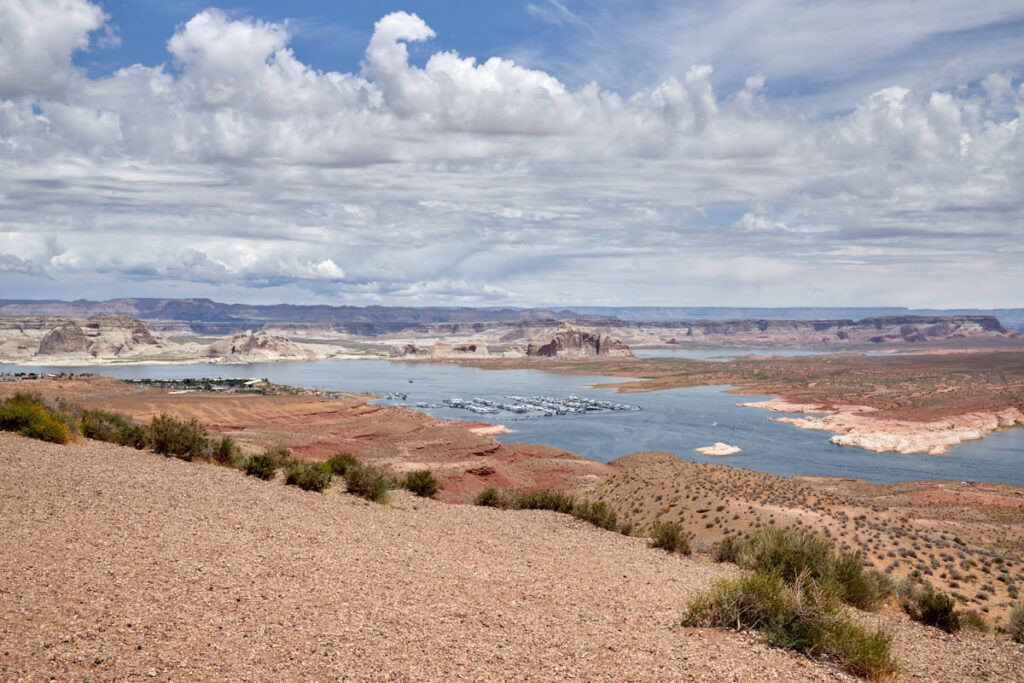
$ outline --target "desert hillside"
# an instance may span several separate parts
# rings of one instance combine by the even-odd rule
[[[761,645],[755,636],[678,626],[685,601],[716,578],[738,571],[700,556],[684,558],[648,548],[646,540],[604,531],[552,512],[505,511],[443,504],[398,493],[389,506],[370,504],[330,489],[323,495],[247,478],[239,471],[93,442],[59,447],[0,432],[0,522],[5,550],[0,556],[1,679],[8,680],[535,680],[765,680],[766,671],[779,680],[849,680],[831,666]],[[889,612],[857,618],[892,629],[904,680],[1018,680],[1024,667],[1024,648],[1007,640],[966,632],[950,637]]]

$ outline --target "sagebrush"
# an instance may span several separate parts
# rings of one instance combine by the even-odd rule
[[[656,522],[653,527],[651,535],[651,546],[672,553],[678,553],[688,555],[692,553],[690,536],[678,522]]]
[[[894,589],[891,580],[882,573],[864,568],[860,554],[854,553],[836,553],[829,540],[810,532],[794,531],[777,527],[768,527],[760,530],[744,542],[730,535],[722,539],[716,551],[716,558],[722,561],[731,561],[746,569],[775,571],[784,580],[792,582],[799,577],[807,577],[828,588],[840,600],[857,608],[872,611],[878,609]]]
[[[938,591],[929,584],[919,586],[911,586],[901,601],[901,607],[913,620],[941,629],[949,633],[954,633],[962,627],[961,616],[956,607],[956,600],[950,596]]]
[[[441,488],[441,484],[429,469],[425,469],[408,472],[401,482],[402,487],[421,497],[433,497]]]
[[[166,414],[162,414],[153,418],[149,427],[148,437],[151,448],[157,453],[170,456],[174,456],[186,460],[191,460],[202,455],[206,444],[206,430],[194,417],[186,420]]]
[[[717,582],[709,591],[698,596],[689,603],[682,622],[684,626],[732,628],[738,630],[757,630],[763,634],[766,642],[772,646],[799,651],[811,657],[826,656],[836,661],[847,671],[861,677],[876,679],[889,679],[899,668],[891,653],[891,636],[883,631],[870,631],[854,623],[844,615],[841,605],[830,589],[804,574],[789,582],[776,571],[759,569],[742,577]]]
[[[1007,630],[1009,635],[1015,642],[1024,644],[1024,602],[1020,602],[1015,605],[1012,610],[1009,618]]]
[[[359,464],[355,466],[350,466],[345,469],[344,478],[347,486],[348,492],[378,503],[385,503],[388,499],[389,491],[397,487],[397,481],[392,473],[384,468],[368,464]]]
[[[74,432],[73,422],[69,422],[59,411],[52,407],[40,397],[30,394],[19,392],[0,403],[0,430],[12,431],[24,436],[49,442],[63,444],[68,443]]]
[[[304,490],[310,491],[321,492],[330,484],[332,474],[330,468],[324,463],[313,463],[305,460],[293,459],[287,466],[285,484],[294,485]]]
[[[256,477],[263,480],[268,480],[273,479],[276,473],[278,464],[277,458],[271,453],[264,452],[252,455],[243,461],[242,468],[247,475]]]

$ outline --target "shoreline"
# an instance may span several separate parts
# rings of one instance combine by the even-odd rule
[[[981,439],[998,430],[1024,425],[1024,412],[1012,407],[996,411],[977,411],[931,421],[911,421],[872,416],[878,410],[867,406],[841,406],[826,408],[820,404],[792,402],[781,396],[767,400],[742,403],[736,405],[786,413],[806,413],[806,417],[770,417],[766,419],[795,426],[801,429],[834,432],[829,442],[842,446],[853,446],[874,452],[896,452],[902,454],[925,453],[932,455],[946,454],[949,448],[970,440]]]
[[[982,439],[995,431],[1024,425],[1024,411],[1012,406],[959,413],[931,420],[912,420],[886,417],[876,408],[863,405],[837,405],[827,408],[821,403],[787,399],[785,394],[769,391],[759,391],[756,385],[724,383],[737,393],[759,392],[774,397],[767,400],[736,404],[778,412],[803,414],[799,416],[771,417],[765,419],[792,425],[800,429],[831,432],[830,442],[836,445],[858,447],[870,452],[885,453],[943,455],[952,447],[968,441]],[[205,364],[238,366],[271,363],[371,360],[468,365],[485,369],[504,369],[501,365],[480,365],[477,359],[418,359],[378,357],[362,355],[315,358],[285,358],[250,361],[219,362],[215,359],[203,358],[168,360],[149,359],[129,360],[93,359],[50,361],[44,364],[5,360],[1,362],[19,366],[32,365],[39,367],[84,367],[100,369],[106,367],[141,367],[161,365],[194,365]],[[601,382],[589,385],[594,388],[613,388],[618,393],[641,393],[679,387],[651,385],[650,378],[641,376],[642,366],[632,375],[618,374],[624,381],[620,383]],[[568,368],[560,362],[529,363],[530,368],[554,374],[599,375],[603,372],[584,361]],[[504,425],[482,424],[472,432],[480,436],[495,436],[515,432]],[[522,359],[517,359],[510,366],[522,366]],[[698,383],[691,386],[714,386],[714,383]]]

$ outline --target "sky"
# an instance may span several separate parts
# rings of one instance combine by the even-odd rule
[[[320,1],[0,0],[0,298],[207,297],[225,302],[503,306],[562,305],[1024,307],[1024,4],[1019,0],[697,1],[567,0],[406,2]]]

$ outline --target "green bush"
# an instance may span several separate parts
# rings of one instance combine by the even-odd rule
[[[575,503],[574,497],[562,492],[549,489],[539,489],[527,492],[521,491],[515,493],[515,507],[519,509],[534,509],[549,510],[562,513],[571,513]]]
[[[387,502],[389,490],[397,487],[397,483],[393,475],[386,469],[368,464],[359,464],[361,465],[347,467],[344,476],[348,492],[378,503]]]
[[[728,562],[737,563],[739,554],[743,545],[742,540],[736,536],[732,535],[725,535],[715,548],[715,559],[719,562]]]
[[[633,524],[618,525],[616,512],[603,501],[576,500],[573,496],[549,489],[541,489],[527,492],[487,487],[477,494],[473,502],[478,505],[506,509],[548,510],[571,515],[604,529],[619,532],[629,536],[633,530]]]
[[[24,436],[49,442],[64,444],[70,440],[73,430],[68,420],[44,402],[41,397],[19,392],[0,403],[0,430],[12,431]]]
[[[84,436],[91,439],[109,442],[138,449],[144,449],[148,444],[148,438],[145,427],[124,414],[97,410],[83,410],[79,415],[78,422],[79,428]]]
[[[285,468],[292,462],[292,455],[291,450],[283,446],[279,445],[274,447],[266,449],[263,454],[273,458],[278,468]]]
[[[288,464],[285,484],[297,486],[303,490],[321,492],[329,485],[332,474],[330,468],[324,463],[313,463],[308,461],[295,459]]]
[[[421,497],[432,497],[440,490],[441,484],[432,473],[429,469],[412,471],[406,474],[401,483],[402,487]]]
[[[1019,602],[1012,608],[1008,623],[1007,629],[1008,633],[1013,640],[1018,643],[1024,643],[1024,602]]]
[[[912,619],[927,625],[942,629],[948,633],[954,633],[961,628],[961,616],[955,608],[957,600],[947,595],[937,591],[929,584],[911,589],[908,594],[901,601],[901,607]]]
[[[233,438],[229,436],[224,436],[212,445],[211,458],[215,461],[222,464],[232,466],[237,466],[241,458],[241,452],[240,448]]]
[[[807,575],[815,579],[823,577],[829,574],[833,556],[831,544],[829,540],[808,532],[797,532],[775,527],[767,527],[760,530],[744,543],[738,557],[740,567],[756,570],[768,570],[777,572],[785,581],[792,582],[799,576]]]
[[[775,527],[768,527],[759,531],[746,541],[722,541],[715,556],[730,559],[746,569],[775,571],[785,580],[791,582],[800,577],[810,578],[833,591],[838,599],[860,609],[873,611],[878,609],[893,590],[892,581],[882,573],[864,568],[860,555],[856,553],[835,554],[829,540],[809,532],[798,532]]]
[[[977,610],[967,610],[960,613],[961,627],[984,633],[988,633],[990,629],[984,617]]]
[[[274,478],[277,468],[277,459],[272,453],[264,452],[265,453],[255,454],[247,458],[243,464],[243,469],[247,475],[257,477],[263,480],[269,480]]]
[[[474,501],[475,505],[498,508],[505,508],[509,507],[508,502],[508,497],[503,491],[492,486],[488,486],[479,492],[475,497]]]
[[[690,534],[686,533],[678,522],[668,522],[664,523],[656,522],[653,527],[651,545],[653,547],[665,550],[670,553],[679,553],[687,555],[691,554]]]
[[[589,501],[585,499],[576,503],[573,508],[572,515],[589,523],[600,528],[613,531],[617,530],[617,513],[603,501]]]
[[[762,632],[767,643],[773,646],[799,651],[812,657],[827,656],[836,660],[845,670],[862,677],[877,679],[890,678],[898,668],[891,654],[891,637],[883,631],[870,632],[850,621],[843,613],[840,604],[831,593],[814,580],[802,576],[799,581],[787,582],[778,572],[761,569],[742,577],[718,582],[707,592],[690,601],[682,622],[684,626],[754,629]]]
[[[842,601],[862,610],[875,611],[880,608],[885,600],[893,591],[893,581],[881,572],[865,570],[860,553],[844,553],[833,559],[832,563],[823,579],[831,580],[837,587]]]
[[[354,467],[359,466],[359,461],[351,454],[343,452],[338,452],[325,463],[331,468],[332,473],[340,477],[344,477],[346,470],[350,467]]]
[[[634,529],[634,524],[631,522],[623,522],[617,530],[621,534],[627,536],[632,536]]]
[[[206,431],[195,418],[184,420],[166,414],[162,414],[153,418],[149,427],[149,441],[153,450],[157,453],[169,456],[173,456],[186,460],[191,460],[202,455],[206,441]]]

